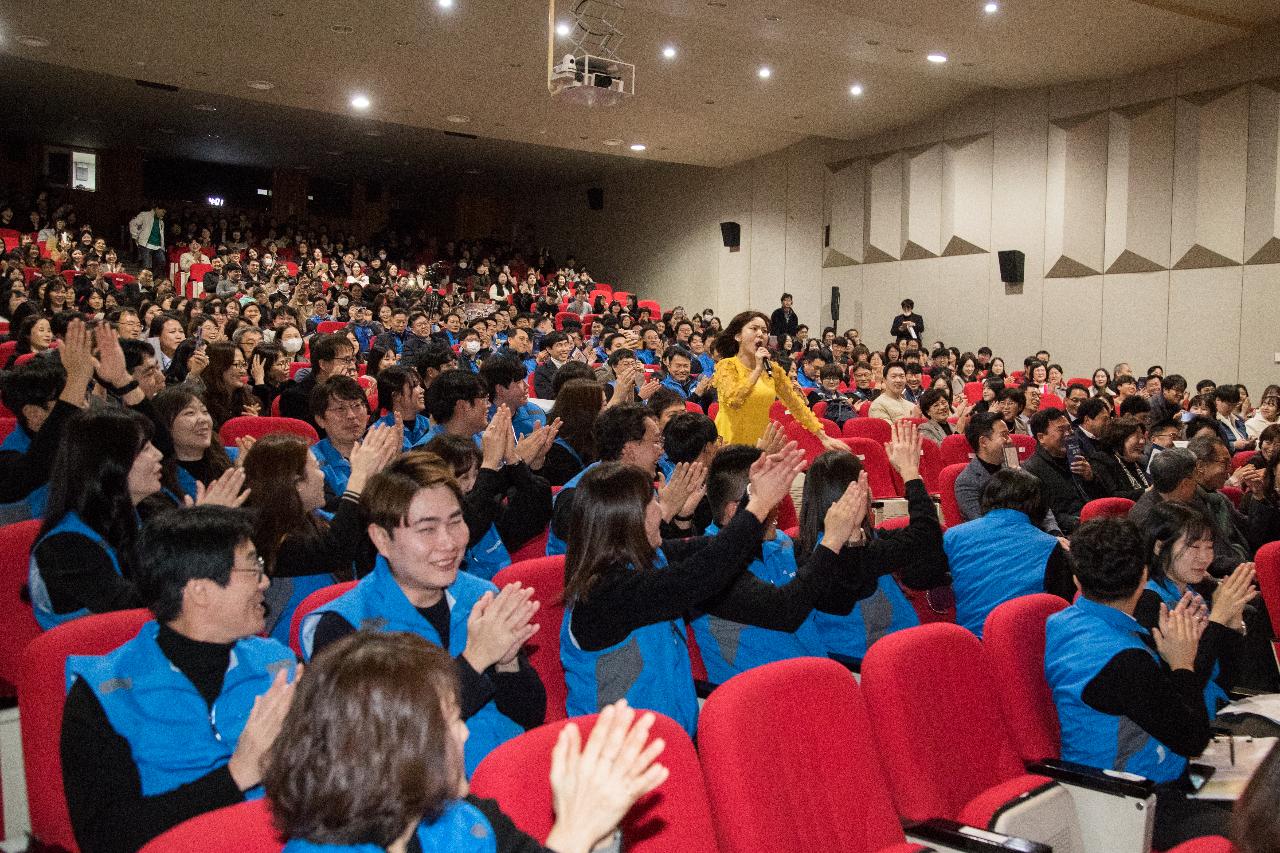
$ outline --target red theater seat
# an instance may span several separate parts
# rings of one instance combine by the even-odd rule
[[[274,433],[289,433],[305,438],[311,445],[319,441],[318,433],[309,423],[294,418],[257,416],[239,416],[229,419],[220,430],[221,439],[226,446],[233,446],[238,439],[245,436],[257,438]]]
[[[540,676],[546,692],[546,722],[561,720],[566,716],[567,687],[560,652],[560,635],[564,611],[562,600],[564,588],[564,555],[555,555],[515,562],[498,572],[492,582],[501,589],[508,584],[518,581],[525,587],[532,587],[535,591],[534,597],[540,604],[537,616],[538,631],[525,647],[531,665]]]
[[[1099,518],[1126,517],[1134,504],[1132,500],[1120,497],[1111,497],[1091,500],[1084,505],[1080,514],[1080,524]]]

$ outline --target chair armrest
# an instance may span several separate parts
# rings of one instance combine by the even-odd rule
[[[1045,844],[972,827],[954,821],[938,818],[907,825],[904,830],[908,840],[914,843],[926,844],[940,851],[955,851],[959,853],[996,853],[1001,850],[1010,853],[1052,853],[1052,848]]]
[[[1029,773],[1045,776],[1064,785],[1083,788],[1102,793],[1144,800],[1154,794],[1155,783],[1148,779],[1131,774],[1122,774],[1100,770],[1086,765],[1059,759],[1045,759],[1041,761],[1025,763]]]

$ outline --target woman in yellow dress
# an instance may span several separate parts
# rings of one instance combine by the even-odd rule
[[[715,425],[724,443],[754,445],[763,435],[769,423],[769,410],[775,400],[781,400],[800,424],[818,438],[826,449],[848,451],[848,445],[826,435],[820,422],[794,387],[784,364],[765,366],[770,354],[766,344],[769,333],[768,319],[761,312],[746,311],[736,315],[722,333],[716,337],[715,350],[717,357],[714,379],[719,407]]]

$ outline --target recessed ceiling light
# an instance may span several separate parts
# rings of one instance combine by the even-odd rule
[[[984,7],[984,12],[989,15],[994,14],[999,11],[999,7],[998,3],[994,2],[987,2]]]
[[[351,34],[354,32],[354,28],[348,25],[342,25],[337,24],[329,26],[332,32],[340,34]]]
[[[607,146],[614,147],[618,146],[622,144],[622,139],[606,139],[602,141],[603,145]]]
[[[850,94],[856,97],[862,95],[864,91],[862,84],[853,84],[850,89]]]
[[[567,37],[572,30],[571,26],[565,22],[561,22],[556,25],[556,34],[561,37]]]
[[[758,69],[757,74],[759,78],[764,79],[769,79],[772,73],[771,68],[767,66],[763,66]]]
[[[351,99],[350,104],[354,109],[361,110],[366,110],[370,108],[371,102],[367,95],[361,94],[356,94]]]
[[[646,150],[647,146],[642,143],[635,143],[630,145],[630,150],[637,152],[641,152]]]
[[[704,104],[707,105],[713,105],[716,103],[714,99],[704,99]]]
[[[339,150],[329,150],[324,153],[330,156],[340,156],[344,153]]]
[[[668,59],[673,59],[677,54],[677,49],[673,46],[669,45],[662,48],[662,55]]]
[[[217,111],[217,107],[210,104],[202,104],[194,104],[191,109],[198,111],[211,113]]]
[[[32,36],[21,36],[16,40],[21,44],[27,47],[39,49],[50,47],[50,41],[42,37]]]
[[[449,9],[453,8],[454,4],[454,0],[437,0],[437,4],[440,8],[445,9]]]
[[[147,62],[144,60],[136,60],[132,63],[137,67],[141,68],[146,66]]]
[[[765,15],[764,21],[771,23],[777,23],[782,21],[781,17],[775,14]]]
[[[882,43],[882,41],[877,39],[869,39],[864,42],[870,46],[880,46]]]
[[[461,114],[452,114],[446,116],[446,120],[451,123],[458,124],[464,124],[469,122],[472,120],[469,116]]]
[[[928,61],[937,64],[942,64],[947,62],[948,58],[945,54],[939,53],[930,53],[927,57]]]
[[[247,86],[252,89],[259,91],[268,91],[275,88],[275,84],[269,81],[263,80],[252,80],[247,82]]]

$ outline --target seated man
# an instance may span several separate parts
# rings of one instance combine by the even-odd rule
[[[243,512],[213,505],[162,513],[147,524],[139,540],[140,569],[136,579],[141,596],[155,616],[133,639],[106,655],[68,658],[67,669],[71,684],[63,715],[60,750],[66,796],[77,844],[85,851],[134,851],[165,830],[199,814],[261,795],[262,762],[292,701],[293,652],[276,641],[255,636],[264,630],[263,597],[269,583],[251,539],[254,527]]]
[[[403,449],[408,450],[424,437],[431,428],[428,418],[422,414],[424,409],[424,394],[421,381],[416,371],[402,365],[392,365],[380,371],[377,378],[379,404],[389,411],[375,423],[399,427],[403,429]]]
[[[543,337],[542,350],[546,352],[546,358],[540,362],[534,372],[535,395],[540,399],[553,399],[554,392],[552,386],[556,371],[568,362],[572,349],[572,342],[565,332],[552,332]]]
[[[699,463],[709,472],[712,461],[723,446],[713,420],[703,414],[681,411],[666,421],[662,428],[663,455],[658,464],[660,469],[665,465],[670,471],[674,471],[674,466],[681,463]],[[705,496],[697,504],[690,521],[693,535],[704,535],[704,531],[713,523],[716,517],[709,500]]]
[[[480,377],[466,370],[453,369],[442,372],[426,391],[425,400],[427,411],[434,424],[415,446],[420,447],[441,434],[452,434],[472,438],[479,447],[481,440],[481,435],[489,421],[489,393]]]
[[[487,417],[492,418],[500,406],[506,405],[511,414],[512,425],[518,437],[524,437],[547,422],[546,412],[529,401],[527,375],[523,364],[515,358],[496,355],[485,360],[480,367],[480,376],[488,387],[491,401]]]
[[[286,385],[279,396],[279,411],[281,416],[304,420],[318,428],[323,437],[323,428],[315,420],[311,403],[312,393],[318,384],[334,375],[344,375],[354,379],[356,372],[356,351],[346,334],[340,331],[332,334],[318,335],[310,343],[311,371],[306,377],[291,385]]]
[[[705,373],[698,378],[692,377],[693,357],[689,350],[676,346],[672,346],[666,350],[663,356],[665,375],[661,382],[662,386],[676,392],[683,399],[705,407],[716,398],[713,387],[713,375]]]
[[[1079,452],[1072,454],[1068,449],[1072,432],[1066,411],[1056,408],[1048,408],[1037,412],[1030,418],[1030,429],[1038,444],[1037,451],[1023,465],[1023,469],[1038,478],[1042,484],[1047,503],[1064,534],[1070,534],[1079,524],[1079,515],[1085,503],[1108,495],[1097,482],[1088,460]]]
[[[493,584],[460,571],[468,540],[468,528],[463,516],[463,495],[455,478],[436,455],[416,450],[399,458],[371,479],[360,500],[369,520],[368,532],[379,554],[374,569],[349,592],[307,615],[302,622],[301,645],[307,660],[329,644],[359,629],[412,632],[447,650],[457,661],[460,686],[460,712],[470,732],[465,745],[465,765],[468,776],[489,750],[544,721],[546,695],[540,679],[519,652],[538,627],[530,623],[538,607],[531,590],[512,583],[499,592]]]
[[[885,380],[883,390],[872,403],[868,411],[868,416],[884,419],[892,424],[901,418],[913,417],[917,410],[913,403],[906,399],[904,395],[906,387],[906,374],[905,365],[901,362],[893,362],[885,366]]]
[[[1203,695],[1207,677],[1195,670],[1197,651],[1205,625],[1188,605],[1162,611],[1157,629],[1149,634],[1132,616],[1148,579],[1144,546],[1139,530],[1127,519],[1107,518],[1084,524],[1071,538],[1071,555],[1080,596],[1072,606],[1050,617],[1046,627],[1045,675],[1053,694],[1061,729],[1062,758],[1103,770],[1123,771],[1146,777],[1158,784],[1153,845],[1166,850],[1191,837],[1226,833],[1231,812],[1218,803],[1188,799],[1187,764],[1207,747],[1213,735]]]
[[[1186,447],[1196,459],[1195,479],[1197,487],[1190,504],[1204,512],[1214,521],[1214,559],[1210,571],[1216,577],[1224,577],[1232,572],[1240,562],[1251,559],[1254,550],[1250,543],[1253,537],[1252,526],[1248,518],[1220,491],[1230,475],[1230,453],[1226,445],[1220,438],[1206,434],[1191,439]],[[1257,486],[1260,478],[1251,478],[1251,486]]]
[[[1067,552],[1055,537],[1039,529],[1033,520],[1043,518],[1044,510],[1041,483],[1032,475],[1020,469],[1003,469],[995,472],[984,488],[982,496],[982,517],[950,528],[943,534],[943,545],[951,571],[956,604],[956,622],[981,638],[986,617],[996,606],[1015,597],[1048,591],[1070,601],[1075,593]]]
[[[797,383],[804,393],[820,388],[821,372],[830,360],[827,354],[819,349],[812,349],[805,353],[796,376]]]
[[[316,424],[323,430],[324,438],[310,448],[321,468],[325,478],[326,506],[334,506],[344,492],[351,473],[350,455],[355,445],[365,433],[369,419],[368,399],[359,384],[353,378],[343,375],[333,375],[315,387],[311,397],[312,414]]]
[[[1007,422],[994,412],[982,412],[972,416],[965,428],[965,438],[974,452],[974,456],[955,481],[955,495],[961,515],[967,522],[982,516],[981,497],[986,484],[995,473],[1004,467],[1006,459],[1006,449],[1012,448]],[[1053,511],[1046,509],[1039,525],[1042,529],[1054,535],[1062,535]]]

